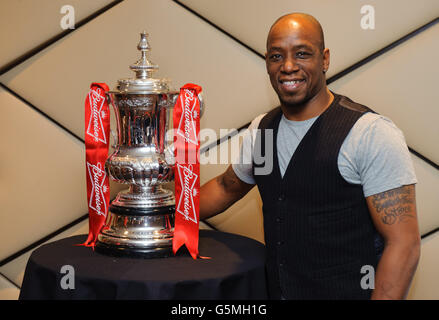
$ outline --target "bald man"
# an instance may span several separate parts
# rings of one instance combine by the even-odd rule
[[[420,246],[415,197],[416,178],[404,136],[391,120],[375,113],[371,109],[327,88],[325,74],[329,68],[330,52],[325,46],[322,28],[314,17],[300,12],[280,17],[270,29],[267,40],[266,67],[272,86],[280,99],[280,106],[254,119],[244,136],[240,158],[222,174],[203,185],[200,194],[200,218],[205,219],[222,212],[242,197],[257,184],[263,203],[264,229],[267,252],[266,269],[270,299],[405,299],[419,259]],[[262,163],[259,155],[266,155]]]

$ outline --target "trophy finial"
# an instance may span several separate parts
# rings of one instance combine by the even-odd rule
[[[137,46],[138,50],[143,51],[149,51],[150,49],[150,47],[147,38],[149,35],[145,30],[141,33],[140,34],[141,38]]]
[[[141,52],[141,58],[134,64],[129,67],[136,73],[136,78],[141,79],[151,78],[153,72],[158,69],[158,65],[153,64],[152,62],[148,60],[147,56],[147,52],[151,50],[147,37],[148,37],[148,33],[144,30],[140,35],[140,40],[136,48]]]

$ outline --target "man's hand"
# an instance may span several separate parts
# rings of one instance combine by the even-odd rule
[[[415,189],[414,184],[405,186],[367,197],[366,199],[372,219],[378,231],[383,237],[385,241],[384,251],[378,266],[375,277],[375,288],[372,295],[372,299],[404,299],[407,295],[410,284],[416,269],[420,254],[420,239],[416,212]]]
[[[240,199],[252,189],[254,185],[245,183],[237,177],[231,165],[230,165],[224,173],[211,180],[202,186],[200,192],[200,220],[208,218],[224,211],[234,203]]]

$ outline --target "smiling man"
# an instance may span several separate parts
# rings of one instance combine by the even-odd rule
[[[287,17],[293,17],[294,15],[282,17],[271,27],[267,40],[267,51],[266,55],[267,69],[271,83],[281,102],[282,110],[287,118],[294,120],[305,120],[318,115],[328,107],[333,98],[326,86],[325,73],[329,66],[329,49],[325,49],[323,33],[319,23],[312,16],[295,14],[295,19]]]
[[[314,17],[302,13],[294,13],[279,18],[270,29],[267,40],[266,66],[271,83],[280,100],[280,106],[254,119],[245,134],[239,161],[228,168],[225,173],[211,180],[200,189],[200,218],[205,219],[223,211],[257,185],[263,201],[264,227],[267,256],[267,275],[270,297],[276,299],[405,299],[420,256],[420,240],[416,213],[415,188],[416,178],[404,136],[391,120],[344,96],[332,92],[327,88],[325,74],[329,68],[330,52],[325,46],[322,28]],[[268,174],[258,174],[257,169],[264,165],[254,159],[256,146],[265,155],[273,148],[272,169]],[[365,286],[363,270],[374,270],[373,282]]]

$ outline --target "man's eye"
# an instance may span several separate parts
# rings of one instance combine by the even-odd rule
[[[269,56],[270,60],[275,61],[279,60],[279,58],[280,60],[282,56],[279,54],[273,54]]]
[[[300,58],[305,58],[309,56],[311,54],[309,53],[304,51],[300,51],[296,53],[296,56]]]

